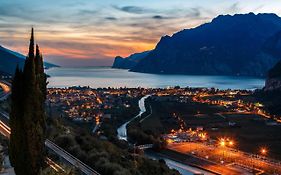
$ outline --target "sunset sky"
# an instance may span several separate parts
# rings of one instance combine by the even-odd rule
[[[46,60],[64,66],[96,66],[111,65],[115,56],[119,55],[123,56],[127,56],[132,53],[153,49],[161,36],[168,34],[168,36],[180,30],[197,26],[210,20],[220,14],[224,14],[247,13],[251,12],[260,13],[275,13],[281,17],[281,0],[47,0],[43,1],[39,0],[0,0],[0,45],[25,54],[27,53],[30,28],[34,26],[36,39],[41,47]]]

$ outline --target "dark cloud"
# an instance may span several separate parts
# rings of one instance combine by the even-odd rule
[[[151,18],[156,19],[162,20],[160,19],[164,19],[166,18],[160,15],[156,15]]]
[[[79,10],[78,15],[92,15],[97,13],[97,10],[91,10],[81,9],[83,10]]]
[[[117,20],[117,18],[113,17],[107,17],[104,19],[108,20],[113,21]]]
[[[25,8],[20,6],[14,6],[8,5],[2,6],[1,4],[0,9],[0,16],[3,17],[13,17],[26,18],[29,16],[25,13],[27,12]]]
[[[147,13],[152,11],[149,9],[137,6],[122,6],[124,7],[112,6],[116,9],[124,12],[136,14],[142,14]]]
[[[5,18],[6,20],[9,18],[13,18],[13,21],[16,22],[17,20],[21,22],[20,23],[26,22],[30,23],[55,23],[60,21],[58,20],[62,20],[65,19],[64,16],[57,14],[46,15],[47,11],[42,10],[38,8],[39,9],[32,9],[23,5],[17,5],[17,6],[13,4],[8,4],[6,5],[0,6],[0,17]],[[31,14],[37,14],[35,15],[29,15]]]
[[[79,2],[76,1],[74,2],[68,2],[61,4],[65,7],[70,7],[81,6],[85,6],[88,4],[84,1],[77,1]]]

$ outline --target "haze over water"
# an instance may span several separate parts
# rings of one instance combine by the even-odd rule
[[[213,87],[221,89],[251,89],[262,88],[264,85],[264,79],[253,77],[229,76],[205,76],[183,75],[163,75],[129,72],[126,70],[116,69],[112,69],[108,67],[84,67],[80,68],[54,68],[47,70],[47,74],[51,76],[48,80],[49,82],[49,87],[58,87],[83,86],[89,86],[93,88],[104,87],[128,87],[132,88],[134,87],[157,88],[161,88],[177,86],[184,87]]]

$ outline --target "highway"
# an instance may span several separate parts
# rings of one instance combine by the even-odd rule
[[[220,167],[230,168],[231,167],[239,167],[246,170],[252,171],[254,168],[256,172],[276,173],[281,174],[281,162],[273,161],[264,157],[251,154],[232,149],[233,148],[212,145],[208,145],[203,143],[187,142],[182,143],[169,144],[168,148],[170,149],[184,154],[189,155],[203,159],[213,162],[217,165],[211,168],[217,172],[221,172]],[[219,165],[223,161],[223,165]]]
[[[77,168],[81,171],[87,175],[100,175],[100,174],[87,165],[85,164],[81,161],[63,149],[61,148],[51,141],[50,140],[46,140],[45,143],[46,147],[51,150],[58,154],[58,155],[66,160]]]
[[[87,175],[100,175],[100,174],[87,165],[63,149],[61,148],[51,141],[47,139],[45,142],[45,146],[50,150],[54,152],[61,157],[77,168],[82,172],[86,174]],[[1,121],[1,117],[0,120],[0,133],[9,138],[11,132],[9,126],[3,122]],[[4,113],[4,116],[8,116],[6,113],[2,112],[1,111],[2,116]],[[53,161],[52,164],[54,164]],[[49,160],[50,162],[50,159]]]
[[[45,147],[54,152],[60,157],[64,159],[71,164],[77,168],[82,172],[87,175],[100,175],[100,174],[84,163],[57,145],[51,141],[47,139],[45,142]],[[8,127],[9,116],[6,112],[2,111],[0,111],[0,133],[6,137],[8,137],[9,139],[11,132],[9,125]],[[0,101],[2,101],[8,97],[10,93],[10,88],[7,84],[0,81],[0,86],[2,87],[5,94],[1,97]],[[63,170],[61,167],[52,161],[50,160],[52,159],[47,158],[47,162],[53,169],[58,170]]]
[[[6,98],[10,95],[11,91],[10,86],[11,88],[11,84],[5,81],[0,81],[0,85],[3,90],[3,92],[4,93],[0,94],[0,101],[2,101],[6,99],[8,99]]]

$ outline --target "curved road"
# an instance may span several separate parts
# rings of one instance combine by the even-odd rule
[[[147,95],[143,97],[139,100],[139,107],[140,111],[139,114],[134,117],[125,123],[117,129],[118,136],[119,140],[123,140],[127,141],[127,125],[135,119],[139,117],[144,113],[146,112],[145,104],[145,100],[152,95]]]
[[[10,89],[11,84],[5,81],[0,81],[0,85],[3,90],[3,92],[4,93],[0,94],[0,101],[2,101],[6,99],[8,99],[6,98],[10,95],[11,91],[11,87]]]

